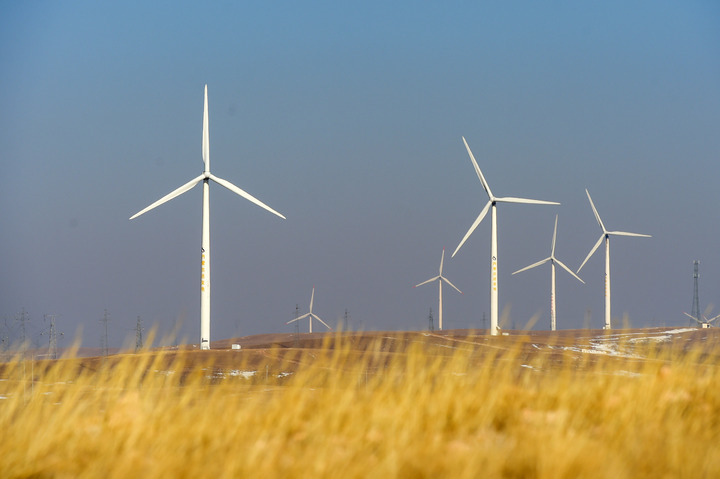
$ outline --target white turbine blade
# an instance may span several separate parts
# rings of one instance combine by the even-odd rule
[[[463,294],[461,290],[460,290],[451,282],[446,278],[442,276],[440,276],[440,279],[444,281],[456,290],[461,294]]]
[[[454,257],[455,255],[464,243],[469,237],[483,219],[487,213],[493,201],[489,201],[485,206],[472,225],[466,234],[453,253],[451,257]]]
[[[514,197],[503,197],[494,199],[498,202],[512,203],[531,204],[556,205],[560,205],[560,203],[556,202],[547,201],[522,198]]]
[[[442,277],[440,276],[436,276],[434,277],[429,279],[425,281],[414,286],[415,287],[417,287],[428,283],[436,280]]]
[[[441,257],[441,261],[439,271],[439,276],[442,276],[442,271],[443,267],[444,257],[445,248],[443,248]]]
[[[523,268],[512,273],[513,275],[533,268],[541,265],[547,262],[553,258],[549,257],[530,265]]]
[[[703,322],[693,316],[685,312],[684,313],[685,315],[694,320],[700,324]]]
[[[204,179],[204,175],[200,175],[189,182],[173,191],[140,211],[134,215],[130,217],[130,221],[131,220],[160,205],[176,197],[193,188],[196,184],[200,182]]]
[[[286,323],[286,324],[290,324],[296,321],[298,321],[307,317],[311,314],[310,313],[306,313],[305,315],[300,316],[297,318],[291,320]]]
[[[204,102],[203,125],[202,148],[202,158],[205,165],[205,171],[208,172],[210,171],[209,166],[209,124],[208,105],[208,101],[207,84],[205,85]]]
[[[309,314],[312,315],[312,310],[314,299],[314,285],[312,291],[311,296],[311,300],[309,308]]]
[[[617,231],[606,232],[610,235],[623,236],[644,237],[651,237],[651,235],[634,233],[625,232]]]
[[[584,284],[586,283],[578,276],[572,271],[563,263],[557,259],[555,258],[554,257],[554,261],[574,277]]]
[[[316,319],[324,325],[329,329],[331,330],[333,329],[318,316],[314,314],[311,315],[311,316]]]
[[[605,238],[605,233],[603,233],[598,241],[587,256],[579,268],[578,267],[577,274],[581,270],[584,265],[588,260],[591,257],[601,244],[603,239]]]
[[[713,321],[714,321],[719,318],[720,318],[720,315],[718,315],[710,319],[705,318],[707,323],[709,324],[710,323]]]
[[[208,174],[208,177],[222,186],[237,194],[268,211],[284,219],[286,219],[283,215],[268,206],[259,200],[248,193],[229,182],[212,174]]]
[[[554,230],[552,242],[551,247],[551,257],[555,257],[554,256],[556,241],[557,231],[558,215],[556,214]]]
[[[591,198],[588,190],[586,188],[586,193],[590,202],[591,206],[597,221],[601,228],[602,228],[603,232],[607,231],[604,226],[598,212],[597,211]]]
[[[463,136],[462,138],[464,143],[472,162],[475,169],[477,175],[480,180],[483,187],[491,200],[494,198],[488,184],[483,175],[476,161],[472,152],[469,147],[467,142]]]

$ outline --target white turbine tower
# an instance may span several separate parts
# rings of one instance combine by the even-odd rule
[[[498,259],[497,226],[496,203],[512,203],[531,204],[558,205],[561,203],[521,198],[511,197],[497,197],[493,195],[464,137],[462,138],[476,172],[489,198],[489,200],[476,219],[456,249],[452,256],[453,257],[487,214],[488,210],[491,209],[491,271],[490,294],[490,335],[498,335]]]
[[[201,311],[201,326],[200,341],[201,349],[210,349],[210,240],[209,217],[209,184],[211,180],[272,213],[284,219],[285,217],[256,198],[229,182],[213,175],[210,171],[209,138],[207,85],[205,85],[203,122],[202,151],[202,159],[204,163],[204,170],[202,174],[132,216],[131,220],[160,205],[190,190],[198,183],[203,182],[202,238],[201,243],[201,277],[200,281],[201,297],[200,307]]]
[[[617,231],[608,231],[605,227],[596,209],[587,189],[585,190],[597,221],[603,232],[595,245],[589,253],[577,271],[579,273],[583,266],[599,247],[603,240],[605,240],[605,320],[604,329],[611,329],[611,293],[610,270],[610,258],[609,239],[611,235],[620,236],[647,237],[651,237],[651,235],[633,233]]]
[[[437,280],[439,288],[439,304],[438,308],[439,314],[439,330],[443,330],[442,299],[442,282],[444,281],[461,294],[464,294],[446,278],[442,274],[444,258],[445,249],[443,248],[439,270],[439,274],[438,275],[427,280],[414,286],[417,287],[428,283]]]
[[[551,247],[551,254],[549,257],[537,262],[512,273],[513,275],[533,268],[549,262],[551,263],[551,295],[550,300],[551,330],[556,331],[556,282],[555,265],[556,263],[577,279],[583,283],[585,282],[573,272],[563,263],[555,257],[555,251],[557,231],[557,226],[558,216],[556,215],[554,230]]]
[[[309,332],[312,333],[312,322],[313,318],[317,320],[331,330],[333,329],[318,316],[312,312],[314,299],[314,285],[311,294],[311,299],[309,308],[309,312],[305,314],[287,322],[286,324],[290,324],[305,318],[309,318]]]

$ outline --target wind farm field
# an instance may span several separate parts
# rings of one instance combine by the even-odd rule
[[[137,353],[82,358],[71,355],[55,361],[12,358],[0,364],[0,426],[4,439],[0,446],[0,477],[479,477],[712,477],[720,468],[720,454],[715,447],[720,436],[720,333],[717,329],[661,328],[608,330],[514,331],[493,338],[484,331],[458,330],[415,332],[356,332],[258,335],[213,342],[208,352],[193,346],[148,348]]]

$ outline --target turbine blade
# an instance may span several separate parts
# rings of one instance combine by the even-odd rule
[[[441,257],[441,261],[439,271],[439,276],[442,276],[442,271],[443,267],[444,257],[445,248],[443,248]]]
[[[314,285],[312,291],[311,296],[311,300],[309,308],[309,312],[310,316],[312,314],[312,310],[314,299]]]
[[[700,324],[703,322],[693,316],[685,312],[684,313],[685,315],[694,320]]]
[[[311,316],[316,319],[324,325],[329,329],[331,330],[333,329],[318,316],[314,314],[311,315]]]
[[[463,136],[462,138],[468,153],[475,169],[477,175],[480,180],[483,187],[491,200],[495,199],[494,198],[488,184],[483,175],[467,142]]]
[[[651,235],[634,233],[625,232],[617,231],[611,231],[613,232],[608,232],[606,233],[610,235],[623,236],[644,237],[651,237]]]
[[[556,241],[557,231],[558,215],[556,214],[554,230],[552,242],[551,247],[551,257],[555,257],[554,256]]]
[[[460,290],[451,282],[446,278],[442,276],[440,276],[440,279],[444,281],[456,290],[461,294],[463,294],[461,290]]]
[[[551,257],[549,257],[530,265],[523,268],[512,273],[512,275],[516,274],[517,273],[525,271],[541,265],[551,260]]]
[[[487,213],[493,201],[489,201],[485,206],[472,225],[456,249],[453,253],[451,257],[454,257],[455,255],[464,243],[469,237],[483,219]]]
[[[417,287],[428,283],[438,279],[442,277],[440,276],[436,276],[434,277],[429,279],[425,281],[414,286],[415,287]]]
[[[559,260],[555,258],[554,257],[554,261],[574,277],[584,284],[586,283],[578,276],[572,271],[563,263]]]
[[[239,188],[233,184],[225,180],[214,175],[208,173],[208,177],[222,186],[257,205],[270,212],[282,218],[283,219],[287,219],[283,215],[268,206],[259,200],[243,190]]]
[[[309,316],[310,314],[311,313],[307,313],[303,315],[289,321],[285,324],[289,324],[293,322],[301,320]]]
[[[176,197],[193,188],[196,184],[200,182],[204,179],[204,175],[200,175],[187,183],[168,194],[140,211],[129,218],[131,220],[160,205]]]
[[[547,201],[522,198],[514,197],[503,197],[494,199],[498,202],[512,203],[531,204],[556,205],[560,205],[560,203],[556,202]]]
[[[710,319],[707,319],[706,317],[706,321],[708,324],[717,319],[720,318],[720,315],[718,315]]]
[[[203,127],[202,146],[202,157],[205,167],[205,172],[209,172],[210,170],[209,140],[209,124],[208,105],[208,101],[207,84],[205,85],[204,100]]]
[[[598,241],[587,256],[579,268],[578,267],[577,274],[581,270],[584,265],[588,260],[594,253],[598,248],[602,242],[602,241],[605,237],[605,233],[603,233]]]
[[[604,233],[607,231],[604,226],[597,210],[595,207],[588,190],[586,188],[586,193],[590,202],[592,210],[593,210],[595,216],[598,223],[602,229]]]

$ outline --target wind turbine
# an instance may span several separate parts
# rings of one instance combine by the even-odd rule
[[[573,272],[563,263],[555,257],[555,250],[557,230],[558,215],[556,215],[554,230],[551,247],[551,254],[549,257],[521,269],[512,273],[513,275],[533,268],[541,265],[549,261],[551,264],[551,291],[550,304],[551,308],[550,312],[551,316],[551,330],[556,331],[556,282],[555,265],[556,263],[577,279],[584,284],[584,281]]]
[[[305,314],[287,322],[286,324],[290,324],[294,322],[305,318],[309,318],[309,332],[312,333],[312,320],[313,318],[317,320],[331,330],[333,329],[318,316],[312,312],[313,305],[314,299],[314,285],[311,294],[311,299],[309,308],[309,312]]]
[[[464,294],[446,278],[442,274],[443,265],[444,259],[444,255],[445,249],[443,248],[440,265],[439,271],[438,275],[414,286],[417,287],[428,283],[437,280],[439,287],[439,305],[438,309],[439,313],[439,330],[443,329],[442,302],[442,282],[444,281],[456,290],[461,294]]]
[[[464,137],[462,138],[476,172],[479,179],[489,198],[489,200],[476,219],[456,249],[452,256],[453,257],[473,232],[486,215],[489,209],[491,209],[491,271],[490,294],[490,335],[498,335],[498,280],[497,276],[498,266],[497,223],[496,206],[497,202],[506,203],[537,204],[550,205],[558,205],[561,203],[513,197],[497,197],[493,195]]]
[[[577,271],[578,274],[583,266],[599,247],[604,238],[605,241],[605,320],[604,329],[611,329],[611,298],[610,265],[610,258],[609,239],[611,235],[620,236],[647,237],[651,237],[651,235],[633,233],[617,231],[608,231],[603,224],[587,189],[585,190],[597,221],[603,232],[595,245],[589,253]]]
[[[130,218],[131,220],[160,205],[190,190],[198,183],[203,182],[202,238],[201,243],[201,276],[200,280],[201,300],[200,304],[201,314],[201,330],[200,339],[201,349],[210,349],[210,267],[209,188],[210,180],[215,182],[244,198],[274,214],[284,219],[285,217],[259,200],[233,184],[221,178],[214,176],[210,171],[209,138],[207,85],[205,84],[202,143],[202,159],[204,163],[204,170],[202,174],[153,203]]]
[[[719,318],[720,318],[720,314],[710,319],[708,319],[706,315],[702,315],[703,320],[702,321],[694,316],[691,315],[685,312],[684,314],[690,318],[696,321],[697,323],[701,325],[701,328],[709,328],[711,327],[710,323],[715,320]]]

